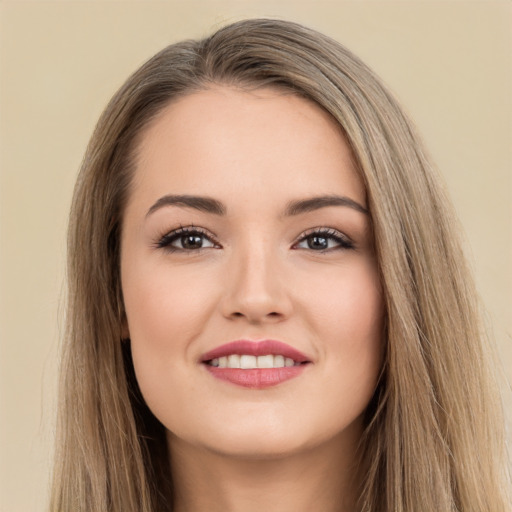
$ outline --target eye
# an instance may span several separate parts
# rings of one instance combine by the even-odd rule
[[[182,227],[166,234],[160,238],[156,245],[157,248],[162,248],[169,252],[189,252],[196,251],[207,248],[215,248],[219,246],[213,241],[211,237],[198,228],[192,227]]]
[[[315,228],[301,237],[298,243],[294,245],[293,249],[307,249],[319,252],[341,249],[354,249],[354,244],[347,236],[336,230],[329,228]]]

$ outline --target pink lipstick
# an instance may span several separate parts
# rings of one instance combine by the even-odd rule
[[[203,363],[212,376],[240,386],[256,389],[260,389],[277,385],[301,374],[311,361],[303,354],[287,344],[274,340],[251,341],[247,340],[238,340],[215,348],[202,356],[200,362]]]

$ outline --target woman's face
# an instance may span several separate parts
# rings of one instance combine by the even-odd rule
[[[301,98],[272,89],[249,91],[219,86],[178,99],[159,114],[140,139],[135,175],[123,222],[121,262],[122,286],[136,377],[149,408],[169,432],[169,442],[206,448],[219,453],[257,457],[298,453],[360,431],[361,416],[374,391],[382,361],[383,305],[364,190],[353,163],[351,152],[337,125],[317,106]]]

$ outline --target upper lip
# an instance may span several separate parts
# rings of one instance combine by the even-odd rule
[[[205,362],[217,358],[234,354],[243,355],[249,355],[260,356],[272,354],[275,355],[281,355],[286,358],[292,358],[296,363],[311,362],[308,357],[296,349],[285,343],[275,340],[268,339],[259,341],[243,340],[239,340],[227,343],[217,347],[201,356],[201,362]]]

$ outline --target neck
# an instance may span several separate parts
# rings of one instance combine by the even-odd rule
[[[357,494],[354,489],[357,483],[355,467],[356,456],[355,451],[356,441],[345,438],[333,440],[313,449],[290,455],[261,458],[237,457],[227,456],[202,447],[192,446],[169,435],[174,491],[174,512],[285,512],[309,512],[316,509],[325,512],[355,512]]]

